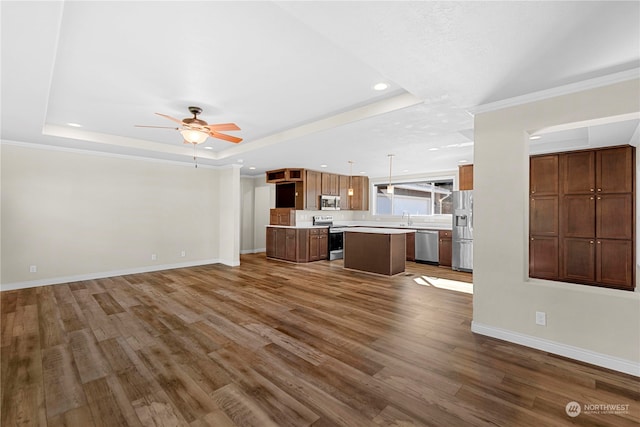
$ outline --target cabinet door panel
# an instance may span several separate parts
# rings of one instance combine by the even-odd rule
[[[611,239],[632,239],[633,219],[632,194],[604,194],[596,196],[596,235],[598,238]]]
[[[271,227],[267,227],[266,232],[266,257],[276,257],[276,229]]]
[[[562,171],[563,192],[566,194],[574,193],[591,193],[595,191],[595,151],[587,151],[585,152],[580,152],[564,154],[560,156]]]
[[[596,164],[597,171],[596,176],[596,182],[597,192],[608,193],[623,193],[632,191],[633,183],[632,177],[633,175],[633,152],[631,147],[616,148],[601,150],[597,151]]]
[[[563,198],[562,222],[563,237],[570,237],[595,238],[595,196],[589,195],[568,195]]]
[[[318,235],[318,251],[319,257],[317,258],[321,260],[324,259],[328,259],[329,255],[328,244],[328,234],[326,231]]]
[[[276,228],[275,238],[276,236],[275,248],[276,258],[286,259],[286,229],[282,228]]]
[[[452,238],[440,238],[439,243],[439,265],[443,266],[452,267]]]
[[[562,279],[575,280],[581,282],[593,282],[595,278],[595,241],[592,239],[580,239],[568,238],[563,240]]]
[[[558,197],[556,196],[536,196],[530,198],[530,235],[542,235],[557,236],[559,224]]]
[[[559,190],[559,170],[558,155],[547,155],[545,156],[536,156],[530,158],[530,194],[534,194],[538,195],[545,194],[557,194]]]
[[[286,238],[285,249],[285,259],[291,261],[297,261],[296,251],[297,247],[296,234],[296,229],[286,229],[286,235],[285,233]]]
[[[558,279],[559,271],[558,237],[530,237],[529,256],[529,275],[532,277],[547,279]]]
[[[305,208],[308,210],[319,210],[319,198],[321,194],[321,174],[322,173],[310,170],[307,170],[305,176]]]
[[[633,289],[632,279],[633,259],[632,241],[628,240],[605,240],[598,240],[597,245],[596,278],[598,282],[607,285]]]

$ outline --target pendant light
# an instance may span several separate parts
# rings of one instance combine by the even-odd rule
[[[392,179],[392,160],[394,156],[394,154],[390,154],[388,155],[389,159],[389,182],[387,188],[387,193],[389,194],[393,194],[394,192],[394,188],[392,184],[391,185]]]
[[[354,162],[350,160],[348,162],[350,165],[349,185],[348,192],[348,196],[353,196],[354,194],[354,190],[352,185],[353,165]]]

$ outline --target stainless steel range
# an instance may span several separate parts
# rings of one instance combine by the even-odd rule
[[[344,236],[343,232],[346,227],[342,226],[334,226],[333,221],[333,216],[329,215],[319,215],[313,217],[313,225],[320,226],[328,226],[329,228],[328,250],[329,254],[329,260],[343,259],[343,248]]]

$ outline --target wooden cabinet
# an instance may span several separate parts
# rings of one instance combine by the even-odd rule
[[[530,195],[557,195],[559,191],[559,180],[558,155],[545,155],[541,156],[530,157]]]
[[[316,171],[306,170],[305,177],[305,210],[320,210],[320,195],[322,194],[321,179],[321,173]]]
[[[329,195],[338,196],[340,192],[339,189],[339,175],[328,173],[321,173],[321,195]]]
[[[545,279],[557,279],[559,275],[559,264],[558,237],[530,236],[529,253],[529,264],[530,276]]]
[[[439,265],[443,266],[452,267],[452,232],[447,230],[439,230]]]
[[[406,260],[409,261],[415,261],[415,232],[409,232],[411,233],[406,233]]]
[[[531,157],[530,166],[530,276],[549,279],[632,290],[635,286],[635,149],[630,146],[578,151]]]
[[[340,210],[347,210],[351,209],[351,202],[352,196],[349,196],[348,192],[350,187],[350,177],[345,175],[338,175],[339,183],[340,208]]]
[[[295,209],[291,208],[274,208],[270,210],[270,225],[274,225],[293,226],[296,224],[296,218]]]
[[[267,257],[300,263],[328,259],[328,228],[297,228],[275,227],[267,227],[266,234],[266,253]]]
[[[350,203],[350,210],[361,210],[365,211],[369,210],[369,181],[368,177],[360,175],[351,177],[354,194],[351,198]]]
[[[308,261],[314,261],[326,259],[328,258],[328,228],[315,228],[309,230],[309,240],[308,244],[309,248],[309,254]]]
[[[304,181],[296,181],[294,182],[282,182],[276,184],[275,199],[275,208],[292,208],[302,210],[304,207]]]
[[[463,165],[459,167],[459,190],[463,191],[464,190],[473,190],[473,165]]]
[[[304,180],[304,169],[296,168],[288,168],[284,169],[281,169],[269,171],[266,172],[266,182],[268,183],[291,182]]]

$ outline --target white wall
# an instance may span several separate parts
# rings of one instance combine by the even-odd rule
[[[552,126],[626,114],[640,111],[640,80],[632,80],[608,86],[475,115],[474,178],[475,205],[474,290],[473,330],[479,332],[627,372],[640,376],[640,293],[533,279],[528,279],[528,133]],[[535,311],[547,312],[547,326],[535,325]]]
[[[220,220],[220,186],[222,173],[225,188],[234,178],[234,173],[208,168],[135,159],[38,148],[23,144],[10,144],[3,142],[1,159],[2,209],[1,225],[2,231],[2,289],[64,282],[77,278],[98,277],[179,266],[219,262]],[[37,266],[37,273],[28,272],[31,265]],[[224,254],[233,263],[234,257]],[[158,255],[156,260],[151,259],[152,254]]]

